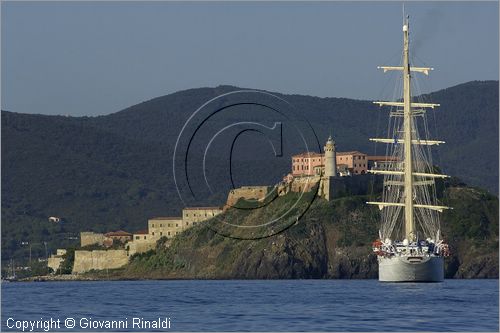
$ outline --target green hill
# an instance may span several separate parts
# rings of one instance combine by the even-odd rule
[[[182,126],[194,110],[211,98],[239,88],[227,86],[186,90],[144,102],[110,115],[97,117],[69,117],[20,114],[2,110],[2,260],[13,258],[19,262],[29,257],[29,248],[21,242],[31,242],[33,258],[45,256],[44,241],[49,251],[75,243],[75,238],[81,230],[107,231],[121,229],[132,231],[143,229],[148,218],[154,216],[178,216],[183,204],[177,195],[172,173],[172,156],[176,138]],[[439,156],[435,161],[446,173],[460,177],[468,184],[485,188],[495,195],[498,191],[498,81],[467,83],[436,92],[427,97],[443,105],[435,114],[436,127],[439,131],[434,137],[447,141],[447,146],[436,151]],[[340,151],[360,150],[373,155],[374,147],[367,138],[377,136],[377,129],[386,126],[386,111],[379,111],[371,102],[346,99],[276,94],[291,103],[309,120],[321,143],[333,131]],[[235,156],[233,167],[236,186],[255,184],[273,184],[290,170],[290,155],[298,152],[299,147],[289,144],[283,145],[283,157],[275,158],[266,141],[259,137],[243,136],[238,142],[241,154]],[[232,117],[215,119],[211,124],[212,128],[217,128],[254,113],[247,109],[236,110]],[[224,202],[227,191],[219,191],[203,199],[202,205],[212,205]],[[217,170],[227,166],[226,158],[208,161],[208,168]],[[61,216],[65,221],[61,226],[48,223],[48,216]],[[291,135],[284,129],[285,142]],[[221,156],[226,156],[225,152],[218,150]],[[222,181],[216,173],[215,181]]]

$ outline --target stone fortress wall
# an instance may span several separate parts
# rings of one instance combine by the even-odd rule
[[[75,274],[83,273],[92,270],[100,270],[120,268],[128,263],[129,257],[126,250],[120,250],[94,250],[93,251],[75,250],[75,256],[74,265],[72,273]]]
[[[268,192],[268,186],[245,186],[239,188],[233,189],[229,192],[228,197],[226,203],[226,208],[230,207],[234,207],[238,201],[242,198],[246,200],[263,200],[267,196]]]
[[[278,188],[279,197],[291,192],[308,192],[315,190],[315,186],[319,184],[317,196],[327,200],[331,200],[346,195],[364,195],[371,192],[370,187],[373,186],[381,186],[383,178],[384,177],[367,174],[362,174],[352,177],[330,177],[308,176],[296,177],[289,182],[280,184]]]
[[[146,240],[135,240],[131,242],[128,242],[125,246],[125,247],[129,254],[129,256],[131,256],[137,253],[143,253],[156,248],[156,241]]]
[[[88,232],[81,232],[80,235],[81,243],[81,247],[97,244],[98,245],[103,245],[104,240],[106,236],[102,233]]]

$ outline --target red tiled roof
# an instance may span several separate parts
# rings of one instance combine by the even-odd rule
[[[347,152],[337,152],[336,155],[365,155],[367,154],[357,151],[351,151]]]
[[[397,161],[400,160],[396,157],[390,156],[367,156],[368,161],[369,160],[378,161]]]
[[[306,153],[302,153],[295,155],[293,155],[292,158],[301,158],[322,157],[325,155],[324,154],[313,152],[304,152]],[[336,155],[365,155],[367,154],[357,151],[350,151],[346,152],[336,152]]]
[[[182,220],[182,217],[152,217],[154,218],[150,218],[149,220]]]
[[[222,208],[220,207],[186,207],[182,210],[222,210]]]
[[[148,229],[144,229],[139,231],[134,232],[135,235],[140,234],[148,234],[148,232],[149,234]]]
[[[300,158],[307,157],[305,158],[316,157],[322,157],[324,154],[313,152],[306,152],[295,155],[292,155],[292,158]]]
[[[117,236],[132,236],[132,234],[124,231],[122,230],[118,230],[120,231],[109,232],[105,234],[106,237]]]

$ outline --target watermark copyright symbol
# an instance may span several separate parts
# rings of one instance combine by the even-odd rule
[[[74,328],[76,324],[76,323],[75,319],[71,318],[66,318],[68,319],[65,319],[64,323],[66,328]]]
[[[258,239],[272,236],[285,230],[297,222],[311,204],[318,189],[313,180],[306,179],[297,189],[278,204],[274,204],[276,198],[289,190],[290,185],[282,179],[290,170],[289,162],[290,156],[298,152],[320,153],[319,141],[312,127],[297,108],[283,98],[265,91],[247,90],[238,90],[219,95],[209,100],[190,115],[177,137],[173,157],[173,175],[176,188],[180,198],[186,207],[206,206],[205,199],[212,197],[227,198],[226,205],[229,213],[214,218],[207,224],[210,229],[223,236],[239,239]],[[237,186],[237,179],[243,175],[243,179],[253,179],[253,184],[248,184],[244,181]],[[264,180],[269,173],[282,174],[276,178]],[[265,162],[270,163],[267,170],[261,166]],[[262,178],[256,175],[257,170],[261,171]],[[274,165],[281,165],[275,171]],[[234,214],[237,209],[242,214]],[[239,177],[235,169],[240,171]],[[232,201],[227,195],[232,195]]]

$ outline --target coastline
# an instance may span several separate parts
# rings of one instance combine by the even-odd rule
[[[168,281],[243,281],[267,281],[308,280],[306,281],[315,280],[321,281],[324,280],[336,280],[341,281],[352,280],[356,281],[365,280],[377,280],[377,278],[354,278],[346,279],[324,278],[310,278],[306,279],[302,278],[265,279],[259,278],[247,278],[249,279],[236,278],[232,279],[228,278],[170,278],[167,277],[163,278],[137,278],[117,276],[111,276],[108,278],[104,278],[96,276],[66,274],[64,275],[55,275],[35,276],[12,281],[6,280],[2,280],[2,283],[9,282],[63,282],[72,281],[76,282],[89,281]],[[445,280],[498,280],[498,277],[488,277],[486,278],[445,278]]]

